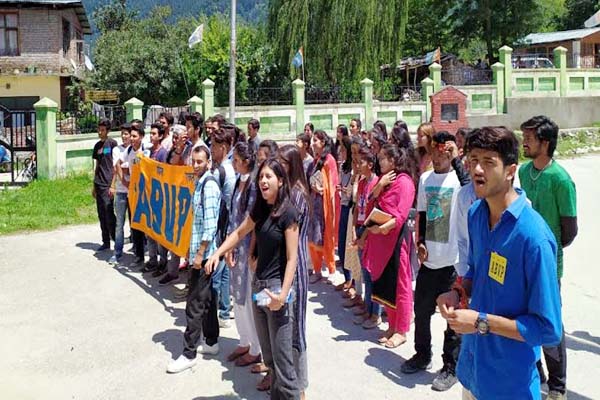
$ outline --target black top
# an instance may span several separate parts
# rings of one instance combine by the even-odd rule
[[[94,147],[92,157],[97,163],[95,171],[94,184],[98,186],[108,188],[112,183],[114,171],[112,152],[113,148],[118,146],[117,142],[112,138],[108,138],[104,141],[98,141]]]
[[[253,210],[250,216],[255,223],[256,245],[258,252],[256,278],[260,280],[265,280],[278,278],[283,282],[287,261],[287,257],[285,235],[285,230],[295,223],[297,223],[298,215],[296,210],[291,203],[287,202],[282,205],[282,209],[279,217],[272,217],[270,214],[270,208],[260,212]]]

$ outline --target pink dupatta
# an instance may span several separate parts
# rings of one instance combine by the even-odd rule
[[[378,280],[392,255],[403,226],[408,217],[408,214],[414,202],[416,192],[414,183],[411,177],[405,173],[401,173],[397,177],[378,197],[376,205],[379,209],[392,215],[396,220],[396,227],[386,235],[380,234],[376,234],[369,232],[366,241],[362,259],[363,266],[370,272],[373,281]]]

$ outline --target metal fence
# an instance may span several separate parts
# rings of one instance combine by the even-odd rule
[[[57,133],[61,135],[83,134],[97,132],[98,123],[103,119],[107,119],[111,121],[111,125],[110,130],[118,130],[121,125],[126,122],[126,111],[124,106],[95,106],[89,110],[62,110],[57,113]]]
[[[442,70],[441,80],[448,85],[482,85],[491,84],[493,80],[493,72],[489,69],[476,69],[468,68],[458,69],[454,69]]]
[[[529,69],[550,68],[554,68],[554,58],[553,53],[541,53],[529,52],[527,53],[517,53],[512,56],[512,65],[514,69]]]
[[[570,54],[567,54],[567,68],[581,68],[585,69],[600,68],[600,54],[587,54],[574,53]]]
[[[351,85],[311,86],[306,86],[305,91],[305,104],[329,104],[352,103],[356,103],[361,102],[362,90],[361,92],[361,87],[358,83],[357,85]]]
[[[412,85],[393,85],[380,88],[376,88],[376,93],[374,97],[379,101],[394,102],[402,101],[403,102],[415,102],[421,100],[421,87]]]
[[[260,88],[250,88],[239,98],[236,97],[236,105],[244,106],[255,105],[287,105],[292,104],[293,99],[292,88],[290,87],[264,87]]]
[[[143,107],[143,118],[145,127],[148,127],[160,118],[160,114],[164,112],[170,113],[174,118],[174,123],[177,124],[178,123],[184,125],[185,121],[181,118],[183,114],[189,112],[189,106],[170,107],[166,107],[159,105],[150,105]]]
[[[33,180],[36,176],[36,116],[34,110],[10,110],[0,106],[0,145],[3,146],[6,153],[4,159],[0,160],[0,181],[15,184],[22,184]]]

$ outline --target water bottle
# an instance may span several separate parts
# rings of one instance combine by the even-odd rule
[[[264,289],[258,293],[253,294],[253,299],[257,304],[259,306],[265,307],[269,305],[271,301],[271,297],[266,293],[265,289]],[[277,284],[270,288],[271,293],[276,294],[276,295],[281,293],[281,284]],[[294,293],[293,289],[291,287],[285,302],[288,303],[292,301]]]

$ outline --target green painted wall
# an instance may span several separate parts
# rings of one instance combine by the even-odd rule
[[[487,94],[483,93],[485,94],[472,94],[471,98],[472,108],[473,109],[479,110],[484,109],[491,109],[492,107],[492,94]]]
[[[398,120],[396,111],[382,111],[377,113],[377,120],[381,120],[385,123],[388,130],[389,131],[391,131],[391,129],[396,121]]]
[[[583,77],[569,77],[569,90],[572,91],[583,91],[585,88],[585,78]]]
[[[346,125],[348,128],[350,125],[350,123],[352,119],[359,119],[360,121],[360,114],[339,114],[338,117],[338,123]]]
[[[588,80],[589,85],[589,89],[594,90],[600,90],[600,77],[590,77]]]
[[[291,130],[291,116],[274,116],[272,117],[263,117],[260,119],[261,127],[260,131],[264,133],[283,133],[288,134]]]
[[[85,170],[92,171],[93,167],[92,152],[93,149],[89,149],[71,150],[66,152],[66,172],[84,171]]]
[[[533,92],[534,88],[534,78],[532,77],[526,77],[522,78],[516,78],[516,91],[521,92]]]
[[[333,123],[333,116],[329,114],[327,115],[313,115],[309,116],[309,120],[314,126],[316,131],[318,129],[330,132],[334,130]]]
[[[417,127],[421,124],[422,120],[422,112],[420,111],[403,111],[402,114],[402,120],[406,122],[409,127]]]
[[[538,90],[541,91],[555,91],[557,86],[556,82],[556,78],[552,77],[540,77],[538,81]]]

